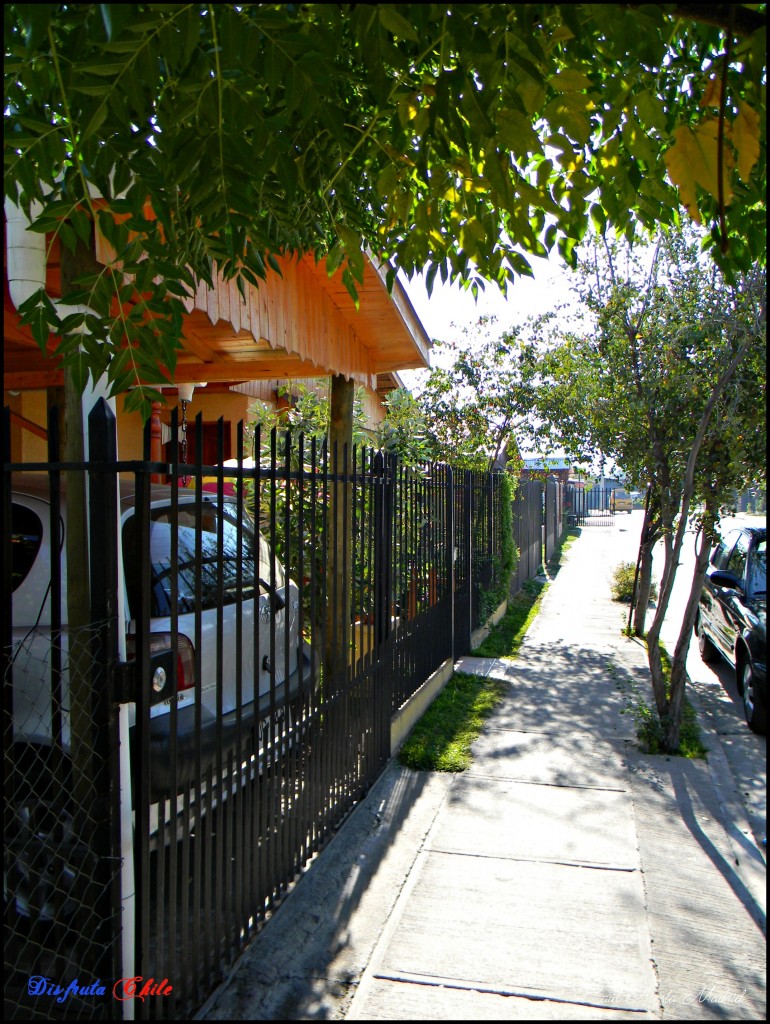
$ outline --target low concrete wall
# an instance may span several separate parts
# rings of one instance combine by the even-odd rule
[[[442,664],[395,714],[391,720],[391,756],[394,756],[403,744],[414,726],[454,674],[454,666],[451,658],[447,658]]]
[[[498,624],[507,611],[507,598],[502,603],[490,617],[487,622],[472,633],[471,640],[471,649],[477,648],[486,638],[494,626]]]
[[[391,758],[395,755],[403,744],[414,726],[454,674],[454,663],[449,657],[422,685],[413,695],[391,718]],[[507,609],[507,600],[505,600],[492,615],[486,623],[472,634],[472,648],[476,647],[486,638],[492,627],[500,621]]]

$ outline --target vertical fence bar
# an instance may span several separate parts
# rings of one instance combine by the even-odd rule
[[[3,412],[3,504],[5,528],[3,532],[3,586],[2,619],[2,668],[4,707],[3,725],[4,747],[4,836],[10,836],[13,825],[13,808],[16,780],[14,751],[13,704],[13,582],[12,521],[12,489],[13,477],[10,469],[11,457],[11,407],[5,406]]]
[[[115,667],[118,657],[118,519],[117,480],[114,468],[117,461],[115,414],[101,398],[89,414],[90,500],[90,534],[92,549],[100,551],[100,557],[90,559],[91,583],[91,616],[95,631],[92,641],[92,701],[94,724],[94,828],[92,848],[97,858],[94,882],[94,903],[96,956],[94,966],[94,976],[118,976],[121,962],[120,937],[120,861],[118,728],[115,693]]]
[[[204,681],[202,677],[203,626],[201,609],[203,601],[202,580],[202,520],[203,436],[202,413],[197,413],[195,421],[195,462],[192,472],[195,493],[194,510],[194,613],[195,714],[194,812],[196,817],[195,840],[193,848],[192,897],[194,924],[192,933],[191,982],[190,993],[196,1001],[203,990],[204,977],[208,977],[210,938],[210,917],[208,913],[210,898],[210,874],[208,850],[212,790],[210,772],[204,777],[202,753],[203,703]],[[183,470],[185,477],[189,476],[191,467],[186,465]]]
[[[234,743],[234,786],[237,795],[233,797],[234,810],[228,817],[229,836],[228,853],[232,868],[228,870],[228,933],[232,956],[236,956],[247,940],[248,930],[243,884],[246,859],[246,849],[244,843],[244,823],[250,806],[249,763],[249,751],[244,749],[243,718],[244,692],[243,688],[244,612],[244,548],[246,541],[244,534],[244,489],[243,470],[244,448],[244,423],[239,420],[236,431],[236,449],[237,471],[235,479],[236,545],[235,578],[235,645],[234,676],[236,721]],[[253,629],[258,619],[258,587],[254,588],[257,572],[258,535],[252,538],[252,562],[249,576],[253,605],[251,619]],[[259,709],[259,691],[253,693],[254,708]]]
[[[139,606],[135,618],[136,736],[132,751],[132,777],[135,812],[135,864],[138,901],[139,926],[136,931],[136,964],[141,975],[150,967],[151,947],[150,943],[152,906],[151,900],[150,829],[150,738],[149,733],[150,713],[148,680],[150,664],[149,644],[150,618],[150,477],[146,471],[138,471],[135,477],[136,506],[135,511],[136,530],[134,550],[131,556],[138,569]],[[144,443],[145,461],[149,458],[150,422],[145,425]],[[135,1008],[140,1017],[145,1018],[149,1015],[150,1007],[145,1001]]]

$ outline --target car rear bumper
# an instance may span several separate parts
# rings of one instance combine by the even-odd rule
[[[202,709],[200,727],[196,728],[196,705],[191,705],[179,710],[176,716],[175,736],[172,736],[172,714],[151,718],[149,724],[150,802],[154,803],[184,790],[218,761],[222,763],[235,751],[239,736],[243,745],[243,752],[256,753],[262,746],[261,735],[251,736],[252,730],[261,730],[263,723],[284,721],[287,706],[312,694],[317,673],[313,672],[310,658],[304,653],[297,668],[287,681],[276,684],[274,691],[261,694],[258,707],[252,702],[240,709],[240,715],[234,710],[221,715],[221,722],[206,709]],[[130,730],[130,741],[133,749],[138,740],[135,724]],[[175,749],[173,767],[171,759],[172,745]]]

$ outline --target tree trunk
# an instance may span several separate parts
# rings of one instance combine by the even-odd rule
[[[644,636],[645,631],[646,619],[652,585],[653,549],[656,542],[654,538],[642,543],[640,550],[641,554],[639,573],[633,618],[633,631],[636,636]]]
[[[84,471],[66,470],[61,474],[67,502],[67,522],[66,533],[68,665],[70,696],[70,717],[74,804],[76,811],[76,829],[90,828],[88,821],[93,794],[92,787],[93,772],[91,615],[89,578],[88,515],[86,476]],[[85,463],[85,452],[82,395],[75,385],[71,371],[65,368],[64,383],[63,458],[65,462]],[[75,280],[95,270],[95,258],[93,253],[79,242],[74,252],[63,245],[61,249],[61,280],[63,297],[76,287]]]
[[[650,670],[652,687],[659,718],[665,732],[667,728],[669,709],[667,698],[665,674],[661,654],[659,648],[660,623],[657,614],[647,637],[647,645],[648,663]]]
[[[675,752],[679,746],[684,693],[687,679],[686,664],[701,593],[709,561],[710,547],[708,539],[701,536],[701,548],[696,559],[691,588],[672,661],[670,688],[670,710],[665,733],[665,745],[668,752]]]

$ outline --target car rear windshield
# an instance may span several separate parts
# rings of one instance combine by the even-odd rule
[[[263,592],[272,585],[269,548],[263,537],[258,535],[258,561],[255,565],[255,538],[250,521],[244,521],[239,530],[235,506],[225,505],[221,511],[206,502],[201,509],[200,544],[196,543],[196,513],[194,505],[180,505],[177,513],[170,507],[152,508],[149,547],[151,582],[151,617],[167,617],[171,615],[173,596],[172,579],[176,576],[176,607],[179,614],[194,613],[199,586],[201,611],[236,602],[240,595],[243,600],[253,599],[256,586]],[[130,615],[134,618],[140,605],[141,583],[139,573],[140,559],[137,554],[136,517],[132,515],[123,526],[123,549]],[[275,585],[280,588],[284,582],[280,565],[275,561]],[[176,573],[172,572],[173,536],[177,544]]]

